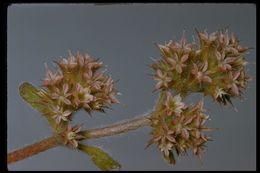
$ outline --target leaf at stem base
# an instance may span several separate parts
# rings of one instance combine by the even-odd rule
[[[121,165],[105,152],[99,148],[98,147],[94,147],[89,145],[79,144],[78,147],[79,150],[87,154],[91,157],[92,162],[100,169],[104,171],[107,171],[116,169],[120,169]]]

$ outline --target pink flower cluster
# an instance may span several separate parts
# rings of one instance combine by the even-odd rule
[[[206,31],[202,32],[197,32],[198,38],[198,43],[187,43],[186,38],[183,36],[179,42],[175,42],[171,41],[164,45],[158,45],[161,53],[161,58],[155,61],[151,66],[155,70],[154,78],[157,82],[155,89],[158,90],[174,90],[182,95],[186,95],[193,92],[202,92],[206,95],[210,95],[215,100],[223,104],[230,102],[230,98],[235,97],[241,97],[249,79],[250,79],[246,72],[245,67],[247,63],[245,56],[249,49],[250,48],[241,46],[238,40],[233,34],[229,34],[227,30],[208,34]]]
[[[46,105],[50,109],[46,114],[54,119],[57,125],[61,124],[63,122],[67,122],[71,119],[72,113],[82,108],[84,108],[89,114],[93,111],[99,111],[104,112],[104,109],[109,107],[114,103],[119,103],[116,97],[117,93],[116,89],[114,87],[114,82],[111,77],[107,76],[100,70],[103,66],[103,64],[97,60],[86,54],[84,56],[79,53],[75,55],[70,54],[68,58],[64,58],[54,62],[58,65],[58,69],[54,72],[48,69],[47,70],[46,76],[43,82],[43,88],[38,93],[42,100],[42,104]]]
[[[161,58],[150,65],[155,72],[154,78],[157,82],[155,86],[155,90],[160,90],[164,102],[159,102],[151,119],[153,129],[152,132],[152,137],[148,144],[156,143],[160,151],[164,153],[164,158],[175,165],[175,158],[173,152],[175,151],[177,155],[185,153],[188,149],[192,150],[193,154],[201,158],[203,149],[206,143],[210,138],[206,136],[201,132],[213,129],[207,127],[203,124],[208,120],[208,116],[204,113],[203,102],[199,102],[194,106],[187,106],[180,100],[188,95],[195,92],[201,92],[205,96],[210,95],[217,102],[225,105],[231,102],[231,97],[241,97],[246,86],[250,78],[246,73],[245,67],[247,63],[245,56],[249,48],[241,46],[238,40],[233,34],[229,34],[227,30],[208,34],[206,31],[202,32],[197,31],[198,42],[188,43],[184,35],[179,42],[170,41],[164,45],[157,45],[161,53]],[[175,92],[175,97],[170,93]]]
[[[204,126],[205,122],[208,120],[208,116],[204,114],[203,102],[200,102],[193,106],[189,107],[184,104],[181,100],[181,96],[177,95],[173,97],[171,93],[167,92],[164,100],[157,114],[154,114],[152,118],[151,117],[153,130],[152,133],[152,137],[148,143],[148,145],[155,143],[163,154],[165,159],[171,163],[175,164],[174,150],[177,155],[183,154],[187,152],[187,150],[191,149],[194,155],[198,156],[201,160],[202,152],[206,142],[210,139],[202,133],[203,131],[212,130]]]

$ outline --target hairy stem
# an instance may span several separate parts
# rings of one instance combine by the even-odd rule
[[[148,114],[135,119],[117,123],[101,128],[94,129],[88,130],[82,132],[83,135],[86,136],[86,139],[91,139],[115,135],[128,132],[129,131],[133,130],[146,126],[150,124],[150,120],[149,117],[150,117],[152,113]],[[8,164],[13,163],[17,161],[22,160],[29,157],[37,154],[60,145],[62,145],[61,141],[58,138],[58,136],[52,136],[43,140],[33,144],[17,150],[10,153],[8,153],[7,160],[8,160]]]
[[[17,161],[22,160],[29,157],[37,154],[46,150],[50,149],[59,145],[59,143],[57,139],[57,136],[52,136],[45,139],[28,146],[25,147],[17,150],[10,153],[8,153],[7,160],[8,164],[13,163]]]
[[[150,124],[149,116],[142,116],[142,117],[131,120],[126,120],[128,121],[121,122],[106,126],[106,127],[94,129],[83,131],[82,134],[83,135],[88,139],[92,139],[109,136],[115,135],[123,133],[140,128],[141,127],[145,126]]]

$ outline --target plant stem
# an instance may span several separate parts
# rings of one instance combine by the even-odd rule
[[[143,116],[142,116],[138,118],[121,122],[106,126],[106,127],[88,130],[82,132],[83,135],[86,136],[86,139],[93,139],[108,136],[116,135],[121,133],[125,133],[129,131],[133,130],[146,126],[150,124],[150,120],[149,118],[153,112]],[[60,145],[62,145],[62,144],[58,138],[58,136],[52,136],[43,140],[33,144],[17,150],[10,153],[8,153],[7,159],[8,164],[16,162],[37,154]]]
[[[155,112],[157,112],[160,108],[161,107],[163,102],[166,95],[166,91],[162,91],[161,90],[160,95],[155,107]]]
[[[126,120],[128,121],[121,122],[106,126],[106,127],[94,129],[83,131],[84,132],[80,133],[88,139],[92,139],[109,136],[115,135],[123,133],[140,128],[141,127],[145,126],[150,124],[149,116],[145,115],[147,116],[142,116],[142,117],[131,120]]]
[[[55,147],[59,145],[59,143],[57,139],[56,140],[57,136],[52,136],[45,139],[28,146],[25,147],[17,150],[10,153],[8,153],[7,160],[8,164],[13,163],[17,161],[22,160],[29,157],[44,151]]]

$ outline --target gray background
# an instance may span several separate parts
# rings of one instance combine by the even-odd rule
[[[24,102],[19,95],[18,86],[25,80],[39,86],[45,75],[44,63],[47,62],[50,68],[52,65],[51,61],[59,57],[68,55],[68,50],[86,52],[101,59],[107,65],[108,73],[112,75],[113,79],[120,79],[116,86],[123,95],[119,97],[121,104],[113,106],[113,110],[108,110],[106,115],[96,112],[92,119],[83,111],[78,112],[74,122],[84,122],[84,128],[92,128],[137,116],[151,110],[159,94],[152,92],[155,83],[149,74],[153,72],[148,66],[152,61],[150,57],[158,58],[159,52],[154,43],[164,43],[171,39],[180,39],[183,29],[185,29],[187,38],[191,41],[194,34],[194,28],[206,29],[210,32],[227,27],[236,34],[243,44],[254,48],[247,57],[249,63],[248,67],[250,76],[256,77],[256,6],[251,4],[125,4],[105,5],[99,6],[92,4],[51,4],[21,4],[9,6],[8,13],[8,152],[50,136],[51,132],[44,118]],[[144,148],[149,138],[150,127],[146,127],[123,135],[89,141],[86,143],[99,145],[121,163],[123,170],[256,170],[256,78],[249,83],[249,88],[245,93],[245,101],[232,100],[239,112],[234,111],[231,106],[222,107],[214,103],[211,98],[205,98],[205,105],[212,120],[207,124],[220,129],[209,134],[215,140],[209,143],[203,158],[203,165],[190,153],[186,156],[179,157],[175,166],[168,165],[163,159],[161,154],[154,145],[146,150]],[[61,147],[57,147],[32,157],[8,166],[8,170],[99,170],[90,161],[87,155]],[[193,95],[186,102],[195,102],[201,95]]]

